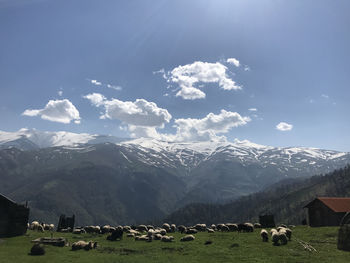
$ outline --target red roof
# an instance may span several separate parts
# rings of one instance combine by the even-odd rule
[[[323,203],[328,207],[335,212],[350,212],[350,198],[340,197],[318,197],[307,205],[304,207],[307,207],[317,199]]]

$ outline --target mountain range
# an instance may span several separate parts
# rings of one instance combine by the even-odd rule
[[[109,136],[60,132],[45,132],[34,130],[22,129],[17,132],[0,132],[0,192],[19,202],[29,201],[31,209],[31,218],[55,222],[60,214],[76,214],[78,224],[115,224],[144,222],[162,218],[179,208],[194,202],[221,203],[260,191],[282,180],[294,178],[305,178],[317,174],[324,174],[345,166],[350,162],[350,153],[302,147],[288,147],[284,148],[259,145],[248,141],[220,142],[215,141],[195,142],[169,142],[146,138],[132,139]]]

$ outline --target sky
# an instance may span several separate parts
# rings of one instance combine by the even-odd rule
[[[350,88],[350,48],[350,0],[298,0],[294,1],[262,0],[151,0],[105,1],[79,0],[0,0],[0,131],[15,131],[25,128],[47,131],[67,131],[79,133],[108,134],[120,137],[149,137],[168,141],[247,140],[264,145],[279,146],[301,146],[350,151]]]

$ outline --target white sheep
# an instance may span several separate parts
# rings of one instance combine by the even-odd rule
[[[268,232],[264,229],[262,229],[260,233],[261,237],[262,237],[262,241],[264,242],[268,242]]]
[[[191,241],[195,240],[195,237],[192,235],[187,235],[183,237],[179,240],[183,242],[186,241]]]
[[[77,250],[82,249],[89,250],[97,247],[97,242],[90,241],[88,242],[80,240],[81,241],[74,242],[72,245],[72,250]]]
[[[174,237],[172,236],[162,236],[161,241],[164,242],[172,242],[174,239]]]

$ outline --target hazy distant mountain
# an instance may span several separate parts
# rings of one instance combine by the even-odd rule
[[[350,197],[350,166],[347,166],[342,169],[338,169],[326,175],[319,176],[315,176],[305,179],[290,179],[271,186],[267,189],[261,192],[242,197],[226,204],[206,204],[202,203],[190,204],[176,211],[165,218],[164,221],[179,224],[191,225],[200,222],[210,224],[224,222],[258,222],[258,216],[262,214],[273,214],[277,224],[285,223],[288,224],[301,224],[302,220],[307,216],[304,206],[318,196],[339,197]]]
[[[222,142],[200,142],[184,143],[166,142],[143,138],[134,140],[119,139],[115,137],[63,132],[44,132],[23,129],[15,133],[0,132],[0,178],[0,191],[18,201],[29,201],[32,208],[32,217],[55,220],[60,213],[77,214],[80,224],[101,223],[130,223],[161,218],[175,209],[193,202],[222,202],[259,191],[286,178],[299,178],[326,173],[350,163],[350,153],[300,147],[278,148],[255,144],[248,141]]]

